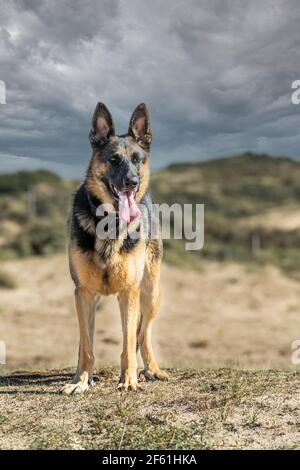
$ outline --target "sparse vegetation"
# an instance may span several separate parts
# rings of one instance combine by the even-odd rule
[[[299,411],[298,403],[299,373],[278,371],[250,372],[228,369],[190,371],[172,370],[169,382],[146,383],[143,392],[122,394],[115,389],[119,373],[116,369],[106,368],[96,372],[96,386],[85,395],[66,397],[59,394],[59,389],[71,376],[70,371],[19,373],[0,378],[1,393],[0,398],[1,409],[5,410],[5,415],[0,418],[1,449],[150,449],[257,449],[300,448]],[[12,393],[18,400],[10,400]]]
[[[9,174],[0,174],[0,193],[7,194],[16,193],[20,193],[27,190],[32,187],[42,182],[51,185],[56,185],[61,183],[61,178],[57,175],[49,171],[41,170],[35,171],[20,171],[15,173]]]
[[[8,272],[1,270],[0,271],[0,289],[13,289],[16,287],[16,283],[14,279]]]
[[[273,158],[267,155],[256,155],[248,153],[243,155],[201,163],[172,165],[166,169],[153,175],[152,185],[155,196],[159,202],[205,204],[205,243],[202,252],[187,252],[182,241],[165,242],[165,259],[171,263],[196,267],[201,265],[201,258],[257,264],[273,264],[283,269],[287,274],[298,278],[300,257],[295,247],[299,247],[300,235],[300,222],[288,230],[281,221],[286,219],[289,214],[291,218],[297,214],[300,197],[299,185],[300,173],[300,163],[287,158]],[[273,226],[267,222],[276,210],[277,218]]]
[[[66,224],[64,225],[60,217],[53,217],[50,221],[45,218],[37,219],[39,218],[32,219],[29,223],[25,225],[23,229],[18,236],[8,247],[22,257],[25,256],[35,255],[39,256],[43,255],[47,255],[62,251],[67,247],[65,242],[67,229]]]
[[[1,231],[0,244],[0,259],[5,259],[35,255],[41,256],[64,251],[66,246],[67,224],[72,192],[77,182],[66,182],[53,173],[46,171],[37,171],[35,172],[19,172],[12,175],[0,175],[0,227]]]

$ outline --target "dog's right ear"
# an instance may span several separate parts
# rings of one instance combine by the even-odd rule
[[[111,136],[115,135],[115,129],[112,117],[106,106],[103,103],[99,102],[96,107],[92,118],[91,127],[89,135],[89,139],[92,147],[102,146],[102,145],[106,144]]]

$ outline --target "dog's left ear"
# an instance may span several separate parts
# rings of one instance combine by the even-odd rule
[[[136,108],[133,113],[131,117],[128,131],[128,135],[131,135],[137,142],[140,145],[147,150],[149,149],[152,139],[152,135],[150,127],[150,123],[148,110],[145,104],[141,102]]]

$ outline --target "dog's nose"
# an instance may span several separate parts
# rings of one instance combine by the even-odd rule
[[[124,184],[126,188],[131,189],[135,189],[137,186],[139,182],[139,180],[137,176],[125,176],[124,180]]]

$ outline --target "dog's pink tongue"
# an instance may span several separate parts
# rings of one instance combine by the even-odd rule
[[[141,216],[141,212],[136,203],[134,197],[134,192],[132,192],[128,193],[129,210],[130,214],[130,221],[132,221],[140,217]]]
[[[141,213],[134,199],[134,193],[135,192],[132,191],[128,192],[120,192],[119,195],[119,214],[121,219],[127,223],[131,222],[132,221],[141,216]]]

